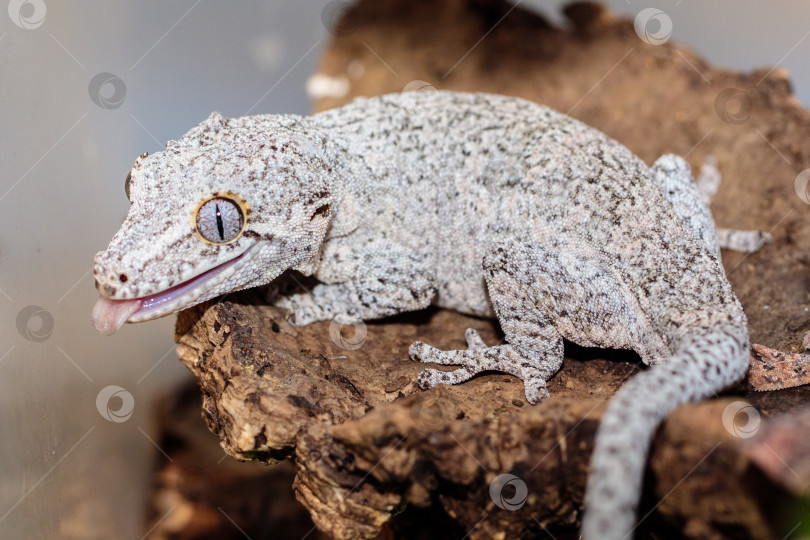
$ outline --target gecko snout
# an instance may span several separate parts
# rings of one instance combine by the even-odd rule
[[[94,267],[94,273],[95,287],[100,294],[109,298],[116,299],[125,299],[134,297],[132,289],[132,273],[126,269],[104,264],[101,260],[102,252],[96,256]]]
[[[102,295],[109,298],[116,298],[119,294],[120,288],[115,284],[103,279],[95,278],[95,286],[98,292]]]

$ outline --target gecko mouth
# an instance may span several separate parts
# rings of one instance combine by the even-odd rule
[[[179,284],[153,294],[133,299],[117,300],[100,295],[93,309],[91,317],[94,328],[101,333],[112,335],[125,323],[137,323],[162,317],[196,304],[205,299],[208,293],[242,267],[251,259],[252,254],[261,243],[255,244],[239,255],[197,275]]]

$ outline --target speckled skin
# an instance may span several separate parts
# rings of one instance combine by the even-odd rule
[[[462,367],[452,372],[428,369],[418,377],[422,387],[461,382],[484,370],[503,371],[522,378],[530,403],[547,397],[546,382],[562,365],[564,338],[580,345],[632,349],[651,367],[628,382],[610,403],[599,430],[588,485],[583,532],[586,538],[619,539],[632,532],[648,446],[657,424],[679,404],[707,397],[745,376],[749,346],[745,315],[723,272],[712,217],[682,158],[664,155],[652,168],[600,132],[553,110],[519,99],[492,95],[437,92],[394,95],[356,101],[345,107],[308,117],[260,116],[227,120],[214,114],[164,151],[138,161],[132,171],[132,210],[107,250],[95,258],[98,291],[112,298],[133,298],[153,293],[248,252],[218,283],[209,284],[182,306],[167,306],[169,312],[235,290],[267,283],[289,267],[317,277],[320,283],[310,292],[280,298],[276,303],[290,309],[297,325],[331,318],[340,312],[369,320],[432,304],[472,314],[498,317],[506,340],[489,348],[473,330],[467,333],[468,350],[441,351],[417,341],[409,351],[414,360]],[[245,233],[235,242],[222,247],[200,243],[191,226],[193,210],[205,197],[225,189],[241,194],[253,211]]]

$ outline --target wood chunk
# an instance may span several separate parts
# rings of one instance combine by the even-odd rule
[[[288,461],[270,469],[258,463],[239,463],[224,455],[200,417],[200,398],[198,388],[189,386],[160,401],[157,413],[158,441],[161,453],[155,455],[156,468],[153,479],[154,488],[143,539],[202,540],[243,539],[245,534],[253,538],[266,538],[270,533],[275,538],[302,538],[305,534],[309,540],[322,540],[329,538],[315,528],[305,508],[296,501],[290,489],[295,475],[293,464]]]
[[[751,358],[751,364],[748,376],[748,380],[754,389],[761,391],[770,390],[780,390],[810,383],[810,354],[790,353],[776,350],[757,344],[753,344],[752,348],[755,354]]]
[[[788,414],[780,415],[764,425],[745,447],[745,452],[754,463],[769,477],[784,488],[799,496],[807,497],[810,492],[810,439],[807,435],[810,430],[810,407],[805,406]]]
[[[484,375],[460,386],[421,391],[412,383],[422,366],[407,357],[407,342],[421,338],[442,347],[460,347],[467,326],[475,327],[487,342],[496,339],[495,323],[437,309],[368,325],[365,344],[357,350],[344,350],[330,340],[328,321],[296,329],[285,322],[282,310],[258,304],[258,296],[245,292],[234,300],[183,312],[178,325],[187,331],[178,337],[180,358],[202,384],[205,419],[229,456],[273,463],[290,455],[297,466],[294,490],[319,528],[333,538],[361,538],[402,527],[394,513],[438,505],[474,538],[525,537],[546,529],[560,539],[576,534],[594,434],[608,398],[639,368],[635,354],[568,347],[563,371],[550,382],[551,399],[535,407],[523,403],[521,382],[504,375]],[[654,444],[643,507],[652,512],[640,525],[640,539],[686,520],[699,536],[720,538],[732,531],[744,531],[743,538],[769,538],[781,528],[761,506],[776,488],[759,476],[743,450],[744,439],[728,421],[726,410],[744,401],[725,399],[681,408],[664,424]],[[515,494],[491,495],[494,479],[508,473],[527,486],[527,496],[516,512],[500,507]]]

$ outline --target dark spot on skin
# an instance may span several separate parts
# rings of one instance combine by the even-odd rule
[[[125,283],[128,281],[128,277],[126,274],[122,273],[119,276],[119,280],[120,282]]]
[[[320,215],[324,215],[328,212],[329,208],[329,204],[324,204],[315,210],[314,214],[311,218],[311,220]]]

